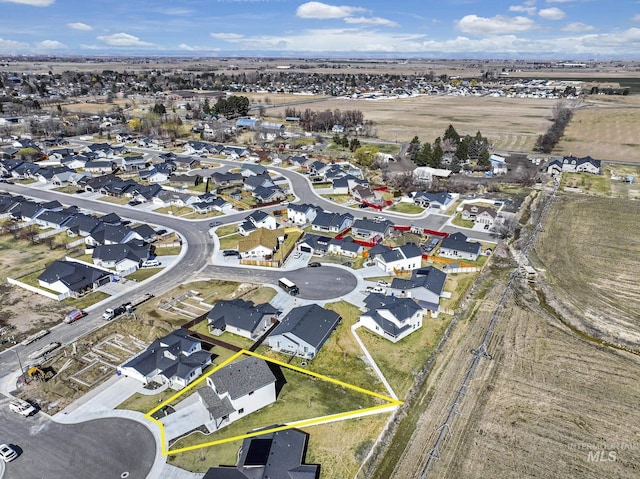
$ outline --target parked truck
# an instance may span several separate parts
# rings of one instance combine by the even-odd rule
[[[281,277],[278,282],[279,286],[291,295],[294,296],[299,294],[299,289],[296,284],[284,277]]]

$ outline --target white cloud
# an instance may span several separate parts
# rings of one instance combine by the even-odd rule
[[[22,51],[27,50],[29,46],[27,43],[4,39],[0,37],[0,52],[10,52]]]
[[[154,44],[140,40],[138,37],[125,33],[117,33],[112,35],[104,36],[98,36],[97,39],[107,46],[118,47],[143,47],[152,46]]]
[[[332,19],[349,17],[356,13],[364,12],[368,11],[365,8],[348,6],[335,6],[313,1],[311,2],[303,3],[296,9],[296,15],[301,18],[310,19]]]
[[[631,21],[636,22],[640,21],[640,14],[638,14],[634,15],[631,19]]]
[[[529,15],[533,15],[537,12],[537,8],[535,6],[521,5],[512,5],[514,6],[509,6],[509,11],[516,12],[523,12],[528,14]]]
[[[456,26],[461,32],[478,35],[491,35],[513,33],[529,31],[536,27],[535,22],[529,18],[521,16],[509,17],[498,15],[490,18],[486,17],[480,17],[476,15],[467,15],[458,21]]]
[[[220,48],[214,48],[203,46],[193,45],[183,44],[185,43],[178,45],[177,49],[185,51],[220,51]]]
[[[564,27],[561,29],[564,31],[576,33],[591,31],[595,29],[593,26],[585,24],[581,22],[573,22],[568,24]]]
[[[32,6],[39,7],[46,7],[54,3],[56,1],[54,0],[0,0],[0,2],[9,3],[14,3]]]
[[[211,38],[226,40],[236,40],[240,39],[244,37],[244,35],[235,33],[210,33]]]
[[[67,49],[68,47],[64,44],[58,41],[54,40],[46,40],[39,42],[34,45],[37,50],[52,50]]]
[[[577,0],[546,0],[546,3],[550,4],[557,3],[570,3],[575,1]]]
[[[538,15],[543,18],[549,20],[560,20],[566,16],[565,12],[560,9],[556,7],[549,7],[551,8],[541,9],[538,11]]]
[[[90,31],[94,29],[91,26],[84,23],[78,22],[74,22],[76,23],[68,23],[67,26],[73,29],[77,30],[86,31]]]
[[[393,27],[399,26],[399,24],[391,20],[386,19],[378,17],[346,17],[344,19],[345,23],[352,24],[358,24],[379,25]]]

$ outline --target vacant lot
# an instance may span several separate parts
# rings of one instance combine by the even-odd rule
[[[637,202],[613,198],[566,194],[561,195],[551,211],[547,225],[540,235],[535,249],[538,259],[545,267],[545,275],[551,284],[556,301],[551,305],[557,309],[568,309],[571,324],[582,331],[607,341],[636,349],[640,348],[640,286],[637,273],[640,269],[640,206]]]
[[[627,162],[640,162],[640,111],[637,107],[627,108],[622,107],[618,108],[591,108],[577,111],[565,131],[565,135],[553,153],[580,156],[590,156],[597,159]]]
[[[295,106],[303,111],[307,108],[319,111],[339,109],[344,110],[359,110],[363,112],[365,119],[375,122],[378,137],[391,141],[409,141],[416,135],[423,141],[434,141],[436,137],[441,137],[450,123],[461,134],[475,135],[478,130],[492,141],[498,150],[532,151],[537,136],[545,131],[548,126],[555,100],[509,98],[434,96],[421,96],[404,99],[368,101],[361,100],[334,99]],[[269,115],[284,115],[284,108],[268,109]]]

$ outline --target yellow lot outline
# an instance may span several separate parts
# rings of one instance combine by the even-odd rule
[[[224,361],[219,365],[152,409],[145,414],[145,418],[159,426],[161,441],[161,451],[164,456],[180,453],[244,439],[270,433],[301,427],[310,426],[327,422],[348,419],[353,417],[387,412],[390,407],[396,407],[402,404],[402,401],[320,374],[264,356],[248,350],[243,349]],[[386,404],[330,415],[296,421],[272,428],[262,429],[245,434],[172,450],[168,450],[165,446],[166,439],[164,426],[162,422],[152,417],[153,414],[165,406],[186,393],[203,381],[209,376],[243,355],[249,355],[278,365],[282,367],[338,385],[348,389],[384,400]]]

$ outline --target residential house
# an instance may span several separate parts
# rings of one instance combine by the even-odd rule
[[[126,243],[133,240],[143,240],[142,236],[127,226],[122,224],[114,224],[106,223],[102,220],[101,224],[93,230],[89,235],[85,237],[85,242],[88,246],[93,247],[101,245],[105,245],[122,243]]]
[[[151,201],[163,190],[162,185],[155,183],[145,186],[140,186],[136,188],[135,192],[132,193],[132,199],[139,202],[144,203]]]
[[[389,220],[376,221],[369,219],[358,219],[353,222],[351,232],[352,236],[371,242],[380,243],[389,236],[395,224]]]
[[[447,210],[457,196],[447,192],[435,193],[421,191],[419,192],[415,192],[410,195],[414,203],[424,208],[427,208],[439,210]]]
[[[77,214],[79,210],[76,206],[71,206],[63,209],[45,210],[36,217],[35,216],[34,222],[42,228],[50,228],[58,230],[63,229],[73,216]]]
[[[310,253],[316,255],[321,255],[328,254],[329,250],[329,246],[333,238],[326,236],[317,235],[308,233],[305,233],[303,240],[298,243],[297,247],[300,252]]]
[[[85,178],[79,181],[78,184],[79,187],[83,187],[87,192],[97,192],[105,185],[112,182],[116,181],[120,181],[120,178],[114,174],[110,173],[108,174]]]
[[[182,170],[190,170],[200,168],[201,164],[200,160],[196,158],[190,157],[181,156],[177,156],[171,161],[176,165],[177,169]]]
[[[129,243],[123,244],[112,244],[96,246],[93,250],[92,255],[93,264],[105,268],[114,269],[119,272],[130,272],[137,269],[144,260],[148,259],[151,255],[151,246],[140,241],[130,241]]]
[[[460,232],[457,232],[449,236],[441,241],[440,246],[438,250],[438,254],[444,257],[459,259],[465,259],[471,261],[475,261],[481,253],[481,246],[480,242],[468,241],[467,236]]]
[[[152,202],[155,204],[163,207],[170,206],[184,207],[199,202],[199,196],[196,194],[185,193],[177,191],[173,191],[162,189],[153,197]]]
[[[192,188],[196,187],[203,182],[203,177],[200,175],[173,174],[168,178],[172,186],[183,188]]]
[[[146,169],[147,165],[142,155],[134,155],[130,156],[126,156],[121,158],[119,162],[120,168],[124,171],[136,171]]]
[[[444,287],[447,277],[446,273],[432,266],[413,270],[411,278],[407,279],[403,278],[394,278],[389,289],[395,296],[406,297],[410,297],[418,302],[422,309],[430,312],[432,316],[436,317],[439,310],[439,301],[441,297],[445,297]]]
[[[152,184],[163,184],[169,182],[169,175],[165,172],[159,171],[157,167],[153,167],[147,170],[142,170],[138,172],[139,178],[141,181],[145,181]]]
[[[206,408],[209,413],[209,421],[205,424],[209,431],[216,431],[276,401],[276,378],[269,364],[265,360],[250,356],[240,361],[229,364],[221,368],[206,378],[206,387],[199,388],[197,393],[201,402]]]
[[[271,203],[287,199],[285,194],[279,187],[275,186],[273,187],[257,187],[252,191],[252,195],[261,203]]]
[[[507,164],[505,158],[496,154],[491,154],[489,158],[491,165],[491,171],[493,175],[503,175],[507,174],[508,170]]]
[[[244,164],[241,168],[240,174],[244,177],[249,177],[259,175],[268,175],[267,168],[261,165],[257,164]]]
[[[358,243],[354,242],[352,238],[349,237],[342,239],[331,238],[329,242],[328,249],[328,253],[340,256],[344,256],[352,258],[355,258],[363,255],[364,251],[364,247]]]
[[[256,210],[249,214],[245,219],[238,227],[238,231],[241,235],[246,236],[252,232],[259,228],[263,228],[271,230],[275,230],[278,226],[278,224],[275,217],[268,214],[261,210]]]
[[[65,224],[68,236],[74,236],[79,235],[85,237],[91,234],[92,231],[102,224],[100,219],[94,216],[81,213],[77,213]]]
[[[250,176],[244,179],[244,184],[243,188],[249,191],[253,191],[257,188],[271,188],[275,187],[275,184],[267,172],[263,174]]]
[[[342,214],[323,211],[317,213],[311,224],[312,230],[316,231],[338,233],[352,226],[354,219],[353,215],[346,213]]]
[[[119,179],[116,181],[112,181],[105,184],[100,188],[99,192],[104,195],[120,197],[125,196],[132,196],[134,190],[141,185],[134,180],[130,179],[124,180]]]
[[[88,173],[84,172],[79,173],[72,170],[68,170],[60,173],[55,173],[50,180],[52,184],[57,185],[62,185],[66,184],[77,185],[85,178],[92,176]]]
[[[288,429],[244,439],[239,453],[238,464],[234,466],[211,467],[202,479],[274,479],[278,478],[289,479],[317,479],[320,474],[320,465],[304,464],[308,434],[294,429]]]
[[[219,172],[215,172],[211,175],[211,179],[217,187],[227,187],[238,186],[243,185],[244,181],[244,177],[240,173],[236,173],[226,172],[225,173]]]
[[[480,206],[473,204],[464,204],[461,214],[461,219],[473,221],[477,225],[484,225],[484,229],[492,229],[495,223],[497,216],[497,212],[495,208],[484,206]]]
[[[259,228],[252,232],[245,238],[240,240],[237,249],[243,259],[270,259],[277,250],[281,242],[284,241],[284,230],[269,230],[265,228]]]
[[[572,156],[566,156],[561,160],[557,159],[550,162],[547,167],[547,172],[550,174],[558,174],[564,172],[585,172],[593,174],[601,174],[601,160],[596,160],[588,156],[580,158]]]
[[[90,160],[85,155],[79,154],[74,154],[66,156],[60,159],[61,166],[62,165],[74,170],[85,168],[86,163]]]
[[[203,371],[211,362],[211,354],[201,349],[201,341],[191,336],[184,330],[178,329],[161,338],[156,339],[142,352],[117,368],[119,374],[137,379],[145,385],[154,382],[161,384],[167,384],[171,388],[177,390],[182,389],[199,377]]]
[[[45,270],[37,279],[40,286],[69,296],[78,297],[98,288],[103,285],[111,281],[112,273],[108,271],[90,266],[83,263],[63,260],[56,260],[47,266]]]
[[[425,183],[429,183],[433,181],[433,177],[442,178],[447,178],[451,175],[452,171],[451,170],[434,168],[426,166],[421,167],[416,167],[413,172],[414,179],[419,182]]]
[[[382,193],[373,190],[366,186],[365,186],[359,184],[351,189],[351,194],[353,199],[361,203],[366,203],[375,204],[380,202],[382,198]]]
[[[377,293],[369,295],[365,300],[366,312],[360,316],[358,323],[378,335],[394,343],[399,341],[413,332],[422,327],[422,317],[424,312],[421,306],[413,300],[408,298],[401,298],[393,295],[387,296]]]
[[[254,340],[258,338],[276,322],[280,312],[268,303],[264,303],[257,305],[251,301],[247,301],[240,298],[230,300],[218,300],[207,315],[207,320],[210,333],[218,336],[225,332],[232,333],[250,339]]]
[[[287,214],[288,222],[293,224],[300,225],[305,225],[313,221],[316,217],[318,212],[323,210],[318,207],[314,205],[306,203],[300,204],[291,204],[287,206]]]
[[[310,359],[316,356],[323,345],[338,325],[341,319],[339,314],[315,304],[310,304],[294,308],[283,318],[281,322],[268,336],[268,344],[273,350]]]
[[[390,249],[374,256],[375,261],[377,266],[387,273],[392,273],[395,271],[404,271],[417,269],[421,267],[422,259],[422,250],[414,243],[407,243],[404,245]]]
[[[99,174],[105,174],[113,172],[114,168],[113,162],[109,160],[91,160],[86,162],[84,166],[84,170],[94,175]]]
[[[214,146],[208,143],[200,141],[188,141],[184,146],[184,153],[188,155],[201,155],[210,153],[210,149]]]

